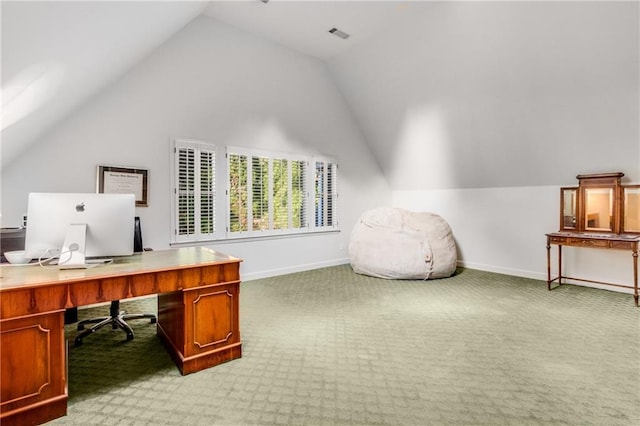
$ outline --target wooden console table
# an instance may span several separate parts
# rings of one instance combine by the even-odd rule
[[[640,241],[640,235],[624,234],[598,234],[586,232],[556,232],[546,234],[547,240],[546,250],[547,250],[547,278],[548,289],[551,290],[551,283],[557,280],[559,285],[562,284],[562,279],[569,279],[573,280],[607,285],[610,286],[633,289],[633,294],[636,307],[639,303],[638,282],[638,252]],[[633,268],[633,286],[627,285],[609,283],[566,276],[562,274],[562,246],[566,246],[607,249],[628,250],[632,252]],[[551,245],[558,245],[558,276],[552,279],[551,276]]]
[[[152,251],[116,259],[115,263],[84,270],[61,270],[36,266],[0,266],[0,352],[1,362],[0,421],[2,425],[43,423],[67,414],[67,346],[64,333],[64,313],[67,308],[158,293],[158,310],[157,333],[183,375],[241,357],[241,346],[239,324],[239,259],[203,248],[182,248],[177,250]]]

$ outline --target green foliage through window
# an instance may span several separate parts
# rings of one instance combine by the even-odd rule
[[[308,161],[291,158],[285,158],[281,156],[256,155],[249,153],[233,152],[228,154],[229,174],[229,208],[230,232],[250,232],[298,230],[308,228],[308,223],[306,214],[308,201],[307,178]],[[250,203],[239,203],[239,199],[251,199]]]
[[[247,201],[248,197],[247,176],[247,157],[242,155],[229,155],[229,207],[230,211],[229,228],[231,232],[248,231],[248,210]]]
[[[211,241],[217,239],[294,233],[337,228],[337,218],[335,209],[337,196],[336,185],[337,166],[334,161],[307,156],[280,154],[242,148],[227,148],[227,155],[217,159],[218,147],[209,143],[190,140],[176,140],[174,147],[174,200],[172,214],[173,242]],[[220,179],[226,177],[226,189],[219,191]],[[220,218],[221,208],[224,204],[227,214]]]

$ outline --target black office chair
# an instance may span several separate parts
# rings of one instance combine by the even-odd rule
[[[129,341],[135,337],[132,328],[127,324],[126,320],[145,319],[150,319],[150,323],[154,324],[158,321],[156,315],[147,313],[137,314],[126,314],[125,311],[120,312],[120,300],[111,301],[109,316],[94,318],[81,321],[78,323],[77,330],[82,332],[75,337],[75,346],[82,346],[82,339],[87,336],[94,333],[99,329],[110,324],[113,329],[122,329],[127,335],[126,340]],[[151,250],[143,248],[141,226],[139,217],[135,217],[134,227],[134,252],[139,252]],[[85,329],[86,324],[96,324],[89,328]]]

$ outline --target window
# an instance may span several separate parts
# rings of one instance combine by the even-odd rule
[[[317,227],[310,226],[307,216],[309,209],[309,188],[311,187],[308,170],[311,159],[307,157],[235,148],[228,148],[228,163],[229,237],[267,235],[307,232]],[[243,203],[239,201],[245,199],[251,201]]]
[[[208,240],[215,239],[217,230],[216,215],[216,147],[213,145],[190,141],[176,141],[174,149],[174,209],[173,213],[174,229],[174,241],[178,242]]]
[[[337,164],[328,160],[322,160],[318,159],[314,161],[315,169],[315,178],[314,182],[315,194],[314,204],[315,210],[315,226],[318,228],[330,228],[336,225],[336,217],[335,210],[337,193],[336,190],[336,174]]]
[[[230,147],[226,148],[226,155],[216,155],[221,151],[214,145],[198,141],[176,140],[174,150],[175,165],[174,169],[173,242],[178,243],[311,232],[337,229],[337,192],[336,188],[337,164],[331,159]]]
[[[248,178],[247,157],[239,155],[228,156],[229,162],[229,187],[228,191],[229,209],[229,230],[232,232],[248,231]]]

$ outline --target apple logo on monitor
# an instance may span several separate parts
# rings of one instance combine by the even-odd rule
[[[80,202],[82,203],[76,205],[75,208],[76,211],[79,212],[83,212],[85,211],[85,207],[84,202]]]

